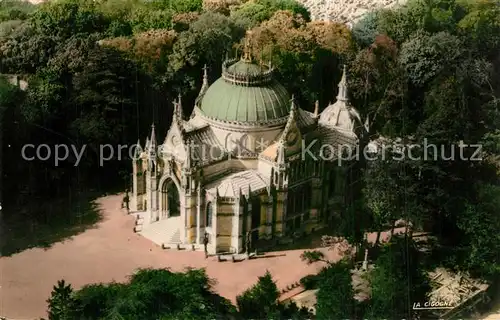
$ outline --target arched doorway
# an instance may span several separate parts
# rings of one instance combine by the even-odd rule
[[[161,189],[161,196],[160,207],[162,218],[173,217],[180,216],[180,196],[177,187],[174,182],[170,178],[162,184]]]

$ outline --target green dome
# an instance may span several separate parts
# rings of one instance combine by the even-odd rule
[[[203,96],[201,103],[201,110],[205,116],[219,120],[225,121],[248,122],[264,122],[286,117],[288,115],[290,106],[290,97],[286,89],[272,77],[273,70],[266,67],[262,67],[247,61],[242,60],[234,64],[234,60],[226,62],[223,66],[223,75],[209,87]]]

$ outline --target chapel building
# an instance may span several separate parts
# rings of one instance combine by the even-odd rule
[[[317,102],[313,113],[301,109],[294,97],[275,79],[273,67],[254,63],[248,53],[243,58],[224,61],[222,68],[222,76],[209,86],[205,67],[202,86],[190,118],[183,115],[181,98],[174,102],[173,120],[164,140],[157,141],[154,124],[142,152],[137,153],[133,163],[133,181],[131,201],[131,210],[140,213],[138,231],[154,241],[168,246],[175,245],[202,247],[205,233],[209,237],[208,251],[212,254],[224,252],[241,253],[244,249],[249,234],[253,245],[262,240],[276,239],[296,232],[310,232],[323,226],[334,216],[344,211],[352,162],[343,161],[340,167],[337,158],[340,146],[356,147],[358,140],[358,131],[362,126],[361,118],[348,99],[345,67],[338,89],[337,101],[320,112]]]

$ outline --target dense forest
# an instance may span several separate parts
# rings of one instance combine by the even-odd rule
[[[340,232],[353,243],[361,244],[363,232],[385,230],[401,218],[412,223],[405,234],[408,242],[416,231],[430,232],[436,239],[431,255],[432,262],[494,282],[500,274],[500,214],[500,195],[498,158],[500,154],[500,6],[497,0],[411,0],[400,9],[372,11],[350,29],[343,24],[312,21],[304,7],[292,0],[209,1],[193,0],[69,0],[51,1],[37,6],[11,0],[0,1],[0,74],[18,75],[29,83],[25,91],[0,78],[0,110],[2,114],[4,226],[12,236],[2,253],[9,254],[37,243],[48,244],[54,240],[43,236],[54,232],[54,225],[66,227],[94,220],[87,217],[87,198],[98,192],[125,189],[129,184],[130,160],[116,158],[100,166],[98,157],[99,145],[129,145],[146,136],[153,122],[164,135],[171,121],[172,100],[182,94],[184,113],[189,115],[201,84],[203,66],[207,65],[211,82],[220,75],[222,60],[239,55],[244,38],[248,37],[255,60],[269,61],[278,68],[280,80],[289,91],[294,93],[302,109],[312,111],[317,99],[323,109],[334,98],[343,63],[348,66],[351,101],[368,123],[367,141],[379,138],[399,139],[408,144],[432,143],[439,148],[424,156],[429,150],[419,149],[420,161],[381,159],[371,162],[364,168],[358,195],[343,219]],[[400,291],[401,283],[421,283],[420,261],[411,262],[416,274],[407,274],[402,266],[391,266],[398,255],[409,256],[408,250],[401,252],[399,240],[382,250],[377,260],[387,267],[374,276],[372,301],[360,311],[353,301],[340,296],[339,291],[325,287],[323,307],[318,307],[318,317],[334,311],[341,318],[357,317],[359,311],[374,317],[402,318],[411,312],[400,297],[423,295],[425,285],[414,285],[414,290]],[[86,144],[85,156],[77,166],[74,156],[56,166],[53,158],[43,161],[24,161],[20,150],[27,144],[72,144],[79,150]],[[343,266],[333,266],[323,274],[337,274],[322,282],[338,286],[345,293],[352,289],[338,274],[346,271]],[[464,157],[458,157],[460,144],[481,146],[480,161],[471,161],[476,148],[463,148]],[[19,216],[23,222],[19,234],[26,238],[26,228],[31,228],[30,240],[15,241]]]

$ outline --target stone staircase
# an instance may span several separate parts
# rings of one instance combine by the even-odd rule
[[[176,244],[181,243],[180,232],[180,217],[172,217],[170,218],[151,223],[146,226],[141,226],[139,231],[136,231],[146,238],[161,246],[165,244]],[[136,225],[136,230],[138,229],[139,225]],[[140,223],[140,219],[139,217],[138,223]]]

